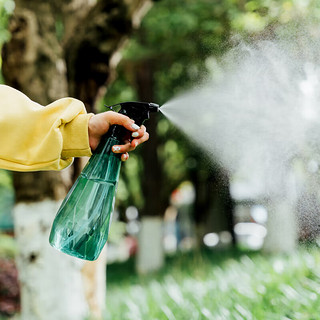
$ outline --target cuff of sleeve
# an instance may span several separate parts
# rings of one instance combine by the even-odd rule
[[[72,157],[92,156],[91,149],[89,143],[88,128],[88,124],[89,120],[94,114],[80,114],[70,122],[61,127],[61,131],[63,139],[63,147],[61,155],[61,159],[66,159]]]

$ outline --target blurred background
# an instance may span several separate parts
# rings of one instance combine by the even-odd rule
[[[107,247],[97,262],[84,262],[57,252],[48,245],[48,236],[57,208],[88,159],[76,159],[72,167],[60,172],[15,173],[0,170],[0,319],[51,320],[118,319],[316,319],[319,312],[320,257],[318,249],[319,222],[318,164],[316,155],[307,161],[308,181],[301,197],[308,200],[309,207],[299,206],[299,200],[288,206],[276,205],[276,215],[286,219],[272,219],[268,204],[270,199],[258,196],[254,185],[243,184],[216,159],[218,155],[206,153],[160,112],[146,123],[151,139],[130,155],[130,160],[122,165],[111,229]],[[0,0],[1,83],[20,89],[33,100],[45,105],[59,98],[70,96],[83,100],[89,113],[106,111],[105,106],[125,101],[148,101],[164,105],[174,97],[199,86],[220,69],[211,67],[241,41],[253,41],[265,38],[272,40],[283,26],[293,38],[300,25],[311,25],[315,37],[319,36],[320,3],[315,0],[157,0],[106,1],[98,0],[39,1],[35,0]]]

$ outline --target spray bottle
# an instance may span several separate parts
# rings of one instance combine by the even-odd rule
[[[122,126],[117,125],[113,125],[109,130],[102,138],[100,143],[87,164],[65,198],[60,207],[53,223],[49,240],[50,244],[55,248],[63,252],[76,257],[87,260],[93,260],[97,259],[103,248],[107,240],[113,212],[116,189],[120,171],[121,163],[121,155],[112,152],[112,146],[120,144],[130,139],[130,132]],[[159,112],[159,106],[153,103],[139,102],[123,102],[109,108],[120,105],[119,113],[123,114],[134,120],[137,125],[141,126],[145,120],[149,119],[149,112]]]

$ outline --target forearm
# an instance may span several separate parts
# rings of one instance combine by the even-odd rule
[[[52,170],[59,170],[64,168],[72,163],[73,157],[82,156],[91,156],[91,150],[89,146],[88,131],[88,122],[92,114],[86,114],[85,108],[82,102],[78,100],[70,98],[66,98],[58,100],[45,107],[34,102],[20,92],[7,86],[0,85],[0,139],[1,143],[0,154],[0,167],[4,169],[19,171]]]

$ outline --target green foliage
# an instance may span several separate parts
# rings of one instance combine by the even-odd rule
[[[10,38],[10,34],[8,30],[7,29],[8,20],[10,15],[12,14],[15,7],[15,4],[13,0],[0,0],[0,46]]]
[[[10,32],[9,32],[7,27],[8,25],[8,21],[11,14],[12,14],[15,7],[15,2],[12,0],[0,0],[0,51],[1,51],[2,46],[5,42],[9,40],[10,36]],[[4,83],[2,76],[1,71],[0,73],[0,83]],[[1,70],[2,62],[1,55],[0,58],[0,70]]]
[[[137,95],[133,87],[128,84],[127,79],[126,80],[124,76],[121,76],[117,78],[117,79],[108,89],[106,96],[102,99],[101,103],[98,107],[99,111],[105,111],[106,109],[105,105],[110,106],[120,102],[129,101],[133,101],[137,100]]]
[[[13,237],[0,233],[0,258],[14,258],[17,252],[17,248],[15,240],[14,241]]]
[[[118,207],[123,206],[125,209],[127,201],[128,202],[140,209],[143,205],[144,201],[139,181],[143,174],[141,168],[141,162],[138,156],[137,157],[138,149],[137,152],[130,155],[130,161],[128,161],[122,165],[122,169],[121,174],[119,181],[116,202]]]
[[[199,84],[208,74],[206,60],[212,56],[219,57],[231,46],[230,37],[236,34],[240,34],[244,37],[258,36],[265,31],[278,25],[308,17],[308,19],[320,17],[320,5],[318,1],[279,0],[281,1],[267,0],[244,1],[236,0],[221,1],[217,0],[190,0],[186,1],[180,0],[163,0],[155,4],[144,19],[141,27],[136,33],[124,53],[125,60],[136,61],[153,60],[155,70],[155,99],[162,104],[176,94],[195,84]]]
[[[263,32],[267,28],[273,25],[286,24],[297,19],[307,18],[310,19],[313,17],[319,18],[320,11],[319,10],[319,2],[312,0],[301,1],[297,0],[282,0],[278,1],[270,0],[256,0],[254,1],[249,1],[244,3],[240,10],[230,10],[230,17],[232,29],[236,32],[241,32],[244,34],[250,35]]]
[[[12,180],[11,173],[5,170],[0,170],[0,231],[1,229],[8,230],[12,230],[13,226],[12,209],[14,201],[14,193],[12,184]],[[0,247],[0,251],[1,253],[1,249]]]
[[[240,39],[244,40],[266,36],[272,37],[276,32],[278,26],[305,19],[320,19],[320,2],[316,0],[254,0],[250,1],[236,0],[163,0],[155,3],[143,20],[141,26],[135,33],[123,53],[124,58],[118,67],[118,78],[109,89],[105,100],[110,104],[127,100],[135,100],[139,97],[136,89],[135,74],[137,69],[151,64],[153,72],[154,101],[161,105],[180,93],[191,87],[198,86],[210,75],[220,73],[216,61],[232,46]],[[198,158],[203,156],[186,140],[184,136],[169,124],[166,119],[160,119],[158,132],[160,139],[158,153],[166,175],[166,186],[169,193],[173,185],[177,185],[184,179],[189,179],[190,169],[186,165],[188,159],[193,163],[200,163]],[[124,182],[124,188],[129,188],[122,200],[125,201],[134,190]],[[144,170],[140,170],[133,185],[138,186]],[[292,34],[296,31],[290,27]]]
[[[57,39],[61,42],[63,39],[64,33],[65,33],[63,21],[62,21],[61,17],[56,17],[55,26]]]
[[[128,61],[141,61],[152,60],[154,65],[155,93],[156,100],[161,104],[165,102],[177,93],[205,78],[208,72],[205,60],[213,56],[218,57],[223,54],[232,44],[229,39],[235,34],[240,34],[244,37],[260,36],[264,31],[279,25],[305,18],[310,19],[316,19],[320,17],[320,2],[315,0],[256,0],[252,1],[232,0],[223,1],[215,0],[163,0],[155,4],[143,20],[141,28],[134,34],[124,52],[125,65]],[[115,84],[120,89],[120,95],[125,86],[122,74],[117,82],[121,82],[121,90],[119,84]],[[134,68],[130,69],[124,72],[134,72]]]
[[[112,265],[108,267],[107,319],[149,319],[214,319],[221,320],[228,319],[232,320],[249,319],[255,320],[270,319],[297,319],[304,320],[317,319],[320,309],[318,298],[320,275],[316,267],[320,261],[320,254],[318,249],[312,250],[302,250],[289,255],[266,256],[258,254],[250,254],[243,252],[211,252],[193,253],[171,258],[163,271],[149,276],[138,276],[133,274],[133,264],[129,263],[126,268],[122,265]]]
[[[172,1],[168,0],[164,0],[156,3],[144,19],[141,27],[137,32],[131,41],[124,55],[125,59],[133,61],[152,60],[154,68],[155,88],[155,99],[162,104],[174,95],[190,85],[192,83],[201,81],[206,74],[204,59],[210,55],[220,55],[225,49],[225,41],[229,34],[229,25],[226,14],[226,9],[221,3],[221,1],[203,1],[192,0],[186,1],[178,0]]]
[[[6,188],[12,190],[12,177],[10,172],[5,170],[0,170],[0,187]]]

